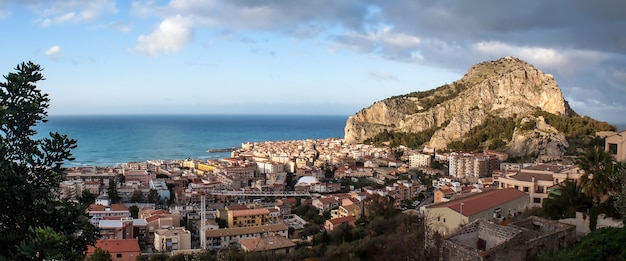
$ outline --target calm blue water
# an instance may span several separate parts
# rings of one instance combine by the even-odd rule
[[[344,127],[348,116],[323,116],[227,115],[170,115],[164,116],[142,115],[140,116],[49,116],[47,122],[36,127],[38,133],[37,137],[41,137],[52,131],[67,135],[78,142],[78,148],[73,149],[74,161],[66,162],[66,166],[86,165],[110,166],[126,162],[159,159],[167,160],[192,158],[197,159],[204,159],[228,157],[230,153],[207,153],[207,149],[215,149],[241,146],[241,142],[256,141],[289,140],[331,138],[342,138],[344,134]]]

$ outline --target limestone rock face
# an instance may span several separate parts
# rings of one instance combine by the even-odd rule
[[[414,133],[435,127],[441,127],[431,138],[429,145],[436,149],[443,149],[452,141],[462,138],[471,128],[481,124],[489,114],[505,118],[528,115],[538,109],[559,115],[575,115],[564,99],[561,91],[553,77],[542,72],[526,62],[513,57],[505,57],[495,61],[485,62],[473,65],[461,79],[449,85],[432,90],[429,96],[406,95],[389,98],[376,103],[348,118],[345,128],[345,142],[350,143],[359,143],[385,130]],[[446,97],[435,104],[431,102],[437,97]]]
[[[522,124],[528,121],[535,122],[535,127],[533,130],[525,131],[516,130],[514,131],[512,140],[507,144],[507,152],[510,156],[515,157],[535,154],[539,155],[558,156],[563,156],[569,145],[564,134],[559,132],[553,127],[545,122],[544,117],[536,117],[530,116],[522,119]]]

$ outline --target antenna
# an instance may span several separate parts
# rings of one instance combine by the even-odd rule
[[[206,234],[205,236],[206,228],[206,195],[205,191],[200,191],[199,193],[201,196],[201,219],[200,217],[201,223],[200,239],[201,241],[201,249],[204,250],[206,249]]]

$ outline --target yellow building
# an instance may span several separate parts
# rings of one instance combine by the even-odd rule
[[[257,209],[232,210],[228,211],[228,228],[241,227],[249,227],[263,225],[267,224],[269,220],[269,210],[264,208]]]
[[[529,202],[529,196],[523,192],[512,188],[505,189],[495,189],[445,202],[436,203],[426,207],[426,222],[427,226],[431,231],[435,231],[443,235],[448,235],[454,232],[460,227],[473,221],[479,219],[496,222],[512,217],[527,209]]]
[[[175,250],[186,250],[191,249],[191,233],[183,227],[174,227],[166,229],[159,229],[155,230],[154,235],[154,250],[161,252],[167,252]]]
[[[337,211],[337,216],[338,218],[342,217],[353,216],[357,218],[357,219],[361,217],[361,210],[360,206],[353,204],[348,205],[340,206]]]

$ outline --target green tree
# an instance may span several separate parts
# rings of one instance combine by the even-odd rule
[[[150,189],[148,195],[147,195],[149,203],[154,203],[156,204],[160,198],[158,192],[154,189]]]
[[[609,153],[598,147],[594,147],[585,151],[582,155],[578,157],[576,162],[585,173],[580,178],[581,185],[583,193],[592,198],[593,206],[590,212],[590,229],[595,231],[597,222],[597,215],[600,211],[600,205],[610,199],[611,195],[617,192],[620,188],[620,184],[617,178],[620,172],[621,164],[617,164]]]
[[[85,206],[89,206],[91,204],[95,203],[96,196],[87,189],[84,189],[82,192],[80,197],[79,198],[79,203]]]
[[[609,199],[611,193],[617,190],[619,184],[614,181],[615,173],[619,171],[619,166],[614,161],[612,156],[602,149],[598,147],[594,147],[585,151],[577,160],[577,163],[581,169],[585,172],[580,179],[583,193],[592,198],[594,206],[598,206]]]
[[[136,189],[133,192],[133,193],[130,200],[132,203],[136,203],[144,201],[143,200],[143,194],[140,190]]]
[[[380,216],[386,218],[390,218],[396,215],[401,212],[400,210],[395,207],[395,199],[390,196],[381,196],[377,194],[373,195],[365,200],[366,212],[368,217],[373,218]]]
[[[49,96],[37,89],[36,84],[45,78],[41,73],[42,69],[39,65],[30,62],[20,64],[15,68],[16,72],[4,76],[5,82],[0,82],[0,174],[0,207],[0,246],[0,260],[19,260],[27,258],[31,260],[82,260],[88,244],[94,244],[97,237],[97,229],[88,222],[85,212],[85,206],[70,202],[61,202],[56,200],[54,191],[58,188],[65,175],[62,165],[67,160],[73,160],[70,151],[76,147],[76,141],[58,133],[50,133],[47,138],[35,139],[34,126],[46,121]]]
[[[120,199],[120,197],[117,190],[117,183],[115,178],[109,178],[109,180],[107,192],[109,199],[112,204],[117,203],[119,203]]]
[[[139,208],[137,205],[133,205],[129,207],[129,212],[130,212],[132,217],[136,219],[138,218]]]
[[[577,181],[567,180],[563,185],[557,188],[550,193],[547,199],[545,199],[542,205],[542,210],[544,214],[551,219],[558,219],[575,217],[576,212],[580,210],[585,210],[589,208],[592,203],[589,197],[586,196],[576,182]]]
[[[113,259],[109,251],[105,250],[101,249],[103,248],[97,247],[94,252],[87,260],[90,261],[113,261]]]

